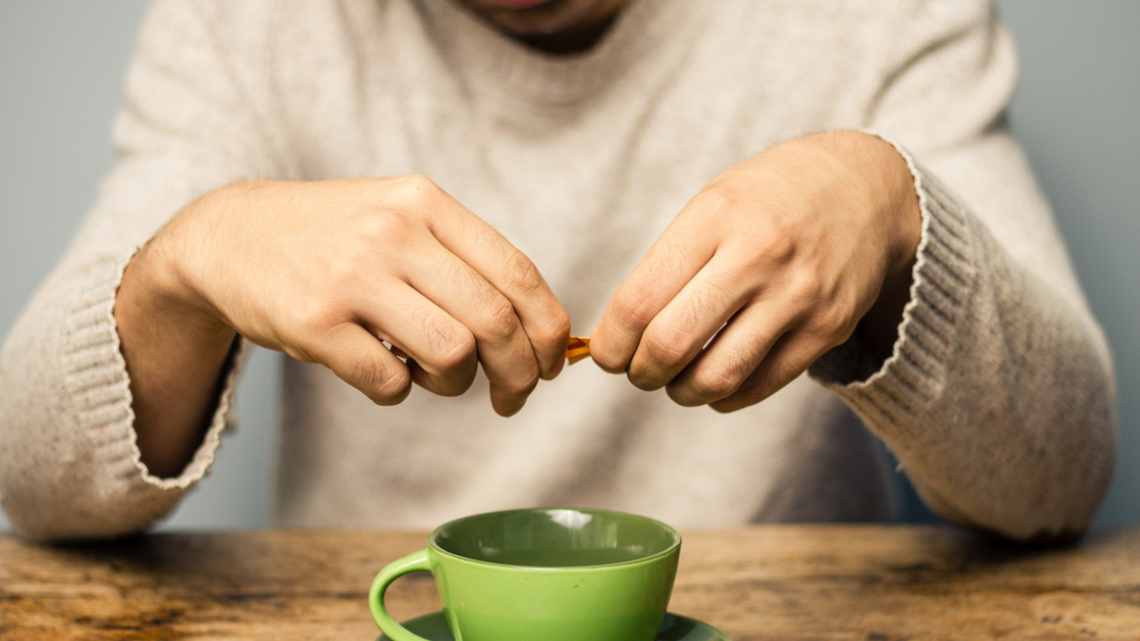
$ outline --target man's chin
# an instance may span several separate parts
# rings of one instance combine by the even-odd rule
[[[506,33],[523,39],[547,37],[570,33],[589,27],[608,18],[606,9],[616,4],[611,0],[551,0],[523,8],[510,8],[514,3],[508,1],[500,2],[493,0],[459,0]],[[520,0],[519,6],[525,4]]]

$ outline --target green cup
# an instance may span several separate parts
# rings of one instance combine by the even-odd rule
[[[603,510],[533,508],[474,515],[443,524],[429,536],[429,547],[393,562],[378,573],[370,589],[369,604],[374,619],[384,635],[393,641],[427,641],[394,621],[384,607],[384,593],[397,577],[416,571],[430,571],[434,575],[448,623],[456,641],[653,641],[665,614],[677,569],[681,538],[671,526],[645,517]]]

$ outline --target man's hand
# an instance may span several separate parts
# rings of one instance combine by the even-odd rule
[[[131,379],[142,460],[159,473],[177,473],[197,444],[217,377],[235,332],[259,345],[326,366],[380,405],[401,403],[413,382],[439,395],[452,396],[468,390],[480,362],[491,384],[491,402],[496,412],[507,417],[519,411],[540,378],[554,378],[562,367],[569,333],[569,317],[531,261],[493,229],[424,177],[385,178],[304,183],[257,181],[234,184],[206,196],[185,208],[134,257],[124,275],[115,310]],[[405,363],[380,341],[385,341],[408,356]]]
[[[626,371],[633,384],[648,391],[665,386],[673,401],[686,406],[709,404],[718,411],[731,411],[759,402],[797,377],[825,352],[847,340],[858,328],[877,352],[890,351],[905,303],[921,230],[921,218],[912,177],[903,159],[887,142],[858,131],[813,135],[780,144],[716,176],[687,204],[616,293],[591,336],[591,356],[608,372]]]
[[[235,185],[190,208],[154,241],[179,246],[176,273],[204,310],[251,341],[301,360],[323,364],[379,404],[399,403],[407,395],[410,380],[435,393],[447,396],[462,394],[470,386],[480,361],[491,383],[492,405],[504,416],[518,412],[540,377],[554,377],[569,335],[569,318],[531,261],[495,231],[427,179],[414,177],[309,183],[254,182]],[[411,357],[405,364],[380,343],[383,339]]]

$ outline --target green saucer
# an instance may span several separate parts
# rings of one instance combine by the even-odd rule
[[[700,621],[679,615],[666,614],[655,641],[731,641],[730,637],[713,627]],[[454,641],[442,610],[406,621],[401,624],[412,632],[432,641]],[[387,641],[387,638],[382,635],[376,641]]]

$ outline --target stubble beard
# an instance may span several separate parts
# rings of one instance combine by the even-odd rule
[[[532,8],[519,10],[502,8],[489,0],[460,0],[505,32],[522,39],[539,38],[573,33],[591,28],[611,18],[617,7],[624,3],[620,0],[555,0]]]

